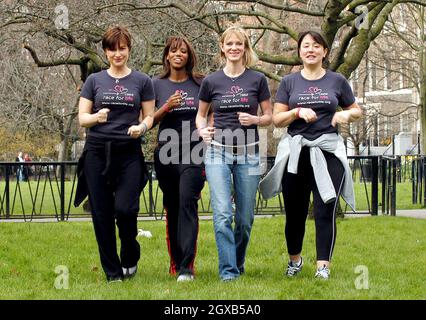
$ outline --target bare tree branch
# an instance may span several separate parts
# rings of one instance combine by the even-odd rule
[[[37,66],[40,67],[48,67],[64,65],[81,65],[85,63],[89,60],[87,57],[70,59],[72,58],[66,58],[53,61],[45,62],[40,61],[40,60],[37,55],[37,54],[33,48],[26,44],[22,46],[27,50],[28,50]]]
[[[320,11],[312,11],[299,8],[295,6],[283,5],[279,5],[271,3],[266,1],[258,0],[248,0],[244,1],[236,0],[228,0],[225,2],[234,3],[251,3],[258,4],[264,6],[268,8],[275,9],[282,11],[284,11],[298,13],[309,16],[315,16],[320,17],[324,16],[324,12]],[[214,2],[224,2],[221,0],[217,0],[219,1],[211,1]]]

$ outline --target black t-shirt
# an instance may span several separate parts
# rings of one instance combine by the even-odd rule
[[[155,94],[155,103],[157,109],[162,107],[167,101],[169,97],[179,90],[182,100],[181,105],[173,109],[163,117],[159,125],[158,138],[158,144],[161,146],[169,142],[174,144],[176,139],[173,133],[166,129],[171,129],[178,134],[179,138],[176,142],[178,144],[190,144],[191,149],[198,143],[201,141],[196,131],[195,119],[198,111],[198,102],[199,86],[192,78],[188,78],[186,81],[179,83],[173,82],[166,78],[154,78],[153,82]]]
[[[99,138],[116,139],[132,139],[127,133],[129,127],[133,125],[138,125],[141,106],[141,102],[145,101],[154,100],[154,92],[151,79],[145,74],[137,71],[132,70],[130,74],[122,78],[115,78],[109,75],[107,71],[104,70],[97,73],[91,74],[84,83],[80,96],[93,101],[92,113],[96,113],[103,108],[109,108],[108,118],[106,123],[99,123],[88,129],[88,135]]]
[[[237,112],[244,112],[256,116],[260,103],[270,98],[270,93],[266,78],[262,73],[247,69],[241,75],[235,78],[228,77],[222,70],[212,73],[203,80],[200,90],[199,99],[206,102],[211,103],[211,107],[213,111],[214,126],[216,129],[214,140],[222,144],[231,145],[251,144],[259,140],[257,129],[257,125],[246,126],[242,126],[239,121]]]
[[[288,128],[288,132],[291,136],[300,135],[309,140],[315,140],[323,134],[330,133],[337,133],[337,127],[332,127],[331,121],[339,105],[344,109],[350,106],[356,101],[348,81],[341,74],[327,70],[325,75],[321,79],[315,80],[307,80],[298,72],[285,76],[282,80],[276,94],[276,102],[288,105],[290,110],[297,107],[310,108],[317,114],[317,120],[311,123],[307,123],[302,119],[298,119],[292,122]]]

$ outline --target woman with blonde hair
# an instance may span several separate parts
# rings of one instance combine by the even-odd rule
[[[244,273],[246,252],[254,219],[254,211],[257,187],[259,180],[259,143],[258,126],[268,126],[272,120],[272,112],[269,89],[265,75],[250,69],[256,62],[257,58],[251,46],[249,37],[241,27],[230,27],[221,36],[219,45],[221,57],[224,62],[224,68],[209,75],[203,80],[200,90],[199,98],[200,102],[196,122],[199,134],[207,145],[205,156],[206,177],[209,184],[216,242],[219,256],[219,275],[222,281],[234,280]],[[232,206],[232,195],[234,195],[236,208],[234,218]],[[212,125],[208,119],[208,109],[212,109]],[[259,107],[264,115],[258,116]]]

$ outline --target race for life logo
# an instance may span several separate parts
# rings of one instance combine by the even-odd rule
[[[318,87],[310,87],[306,90],[302,92],[304,93],[300,94],[299,95],[299,100],[298,105],[303,105],[311,103],[331,104],[330,103],[329,98],[329,94]]]
[[[103,95],[103,100],[102,104],[105,105],[114,105],[112,104],[131,107],[135,106],[133,105],[135,98],[135,97],[133,93],[129,93],[129,89],[120,84],[116,84],[112,89],[110,88],[107,93],[106,91]]]
[[[180,95],[181,100],[178,106],[177,107],[172,109],[171,112],[182,112],[190,110],[192,111],[196,110],[195,100],[194,95],[183,90],[177,90],[177,91]]]
[[[251,106],[247,103],[249,102],[248,95],[247,93],[244,93],[244,89],[237,85],[232,85],[230,89],[226,91],[226,94],[221,97],[221,103],[220,108],[248,108]]]

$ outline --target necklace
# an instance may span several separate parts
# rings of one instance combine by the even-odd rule
[[[238,77],[244,73],[245,69],[242,71],[242,72],[234,74],[228,73],[225,72],[226,75],[231,78],[235,78]]]
[[[126,77],[130,74],[132,70],[130,69],[129,69],[122,73],[116,74],[113,73],[112,70],[108,69],[107,72],[111,77],[115,79],[115,83],[119,83],[119,82],[122,78]]]
[[[243,75],[246,69],[247,68],[243,68],[243,70],[241,72],[233,74],[228,71],[224,68],[223,70],[224,74],[234,82],[235,81],[242,75]]]

